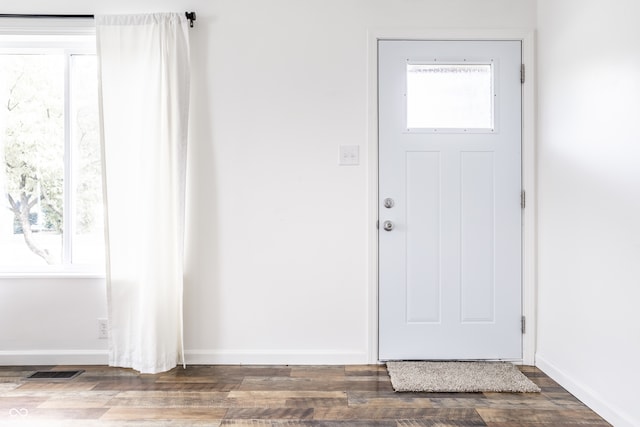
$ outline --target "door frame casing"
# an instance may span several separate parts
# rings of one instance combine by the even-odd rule
[[[378,333],[379,329],[378,304],[379,283],[378,278],[378,231],[377,227],[378,215],[378,148],[378,40],[431,40],[435,41],[458,40],[513,40],[522,42],[522,61],[526,69],[526,77],[522,89],[522,188],[526,194],[526,205],[522,212],[522,313],[526,320],[526,328],[523,337],[523,358],[520,362],[526,365],[535,365],[536,337],[536,296],[537,292],[536,263],[537,246],[536,241],[536,197],[535,126],[536,122],[535,105],[535,34],[533,30],[467,30],[449,29],[431,30],[371,29],[368,33],[368,173],[369,192],[368,196],[369,284],[368,355],[369,363],[378,363]]]

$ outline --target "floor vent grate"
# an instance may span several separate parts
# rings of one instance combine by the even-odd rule
[[[84,372],[84,370],[75,370],[71,371],[37,371],[26,378],[28,380],[70,380],[78,376]]]

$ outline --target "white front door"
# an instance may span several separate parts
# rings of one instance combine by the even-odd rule
[[[518,359],[522,358],[521,291],[521,41],[378,41],[379,106],[379,360],[464,359]]]

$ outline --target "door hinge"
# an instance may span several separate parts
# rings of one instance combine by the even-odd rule
[[[523,64],[521,64],[520,76],[521,84],[524,84],[525,82],[525,65]]]
[[[526,206],[526,194],[524,190],[522,190],[521,193],[521,207],[523,210]]]
[[[376,223],[376,228],[379,229],[379,220],[377,220]]]
[[[526,320],[525,316],[522,316],[521,321],[521,328],[522,334],[525,334],[526,330]]]

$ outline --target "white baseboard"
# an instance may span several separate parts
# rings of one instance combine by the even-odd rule
[[[0,351],[0,365],[5,366],[54,365],[108,365],[108,355],[107,350],[18,350],[16,351]]]
[[[608,422],[617,427],[632,427],[640,425],[640,420],[634,420],[614,404],[605,400],[599,393],[581,382],[564,373],[561,369],[557,367],[542,356],[536,354],[536,366],[564,388],[571,393]]]
[[[185,356],[187,364],[215,364],[232,365],[236,364],[259,365],[329,365],[368,364],[368,355],[367,351],[357,352],[322,350],[203,350],[185,350]]]
[[[323,365],[368,364],[368,355],[365,351],[359,352],[319,350],[185,350],[185,356],[187,364],[213,364],[236,365],[242,364],[255,365]],[[0,366],[59,365],[108,365],[108,355],[107,350],[18,350],[16,351],[0,351]]]

